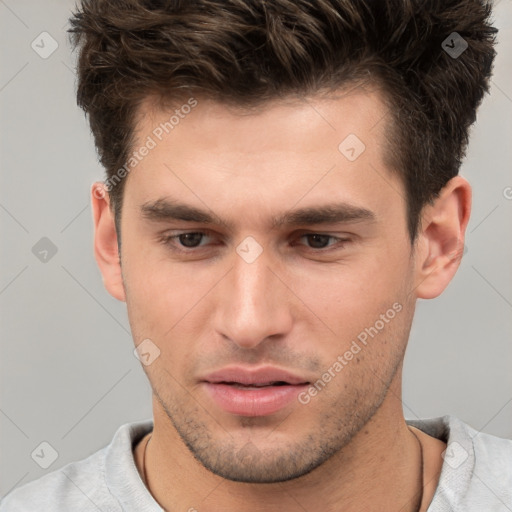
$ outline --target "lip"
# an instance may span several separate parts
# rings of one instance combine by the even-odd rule
[[[236,366],[231,366],[211,373],[200,380],[211,383],[234,382],[244,385],[258,385],[269,384],[275,382],[285,382],[292,385],[305,384],[310,383],[305,379],[285,370],[275,367],[267,366],[256,368],[247,368]]]
[[[203,377],[201,381],[207,394],[221,409],[231,414],[242,416],[265,416],[276,413],[297,399],[298,394],[306,388],[310,383],[305,379],[289,372],[275,367],[246,368],[238,367],[227,367]]]

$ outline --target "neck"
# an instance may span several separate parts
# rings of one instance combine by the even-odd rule
[[[187,510],[196,508],[206,512],[217,510],[236,510],[242,512],[272,512],[284,509],[291,512],[308,510],[339,511],[342,505],[344,512],[361,511],[400,510],[404,512],[416,512],[425,510],[435,489],[441,465],[434,470],[432,462],[432,448],[426,438],[430,437],[416,430],[417,437],[407,426],[403,417],[399,395],[390,388],[388,396],[374,416],[342,451],[308,474],[290,481],[273,484],[251,484],[229,481],[209,472],[194,458],[177,433],[158,403],[154,403],[155,423],[150,444],[145,455],[146,484],[157,501],[165,510]],[[146,442],[139,444],[140,451],[137,455],[138,466],[142,467],[142,452]],[[437,446],[436,457],[440,458],[441,446]],[[422,447],[427,460],[422,464]]]

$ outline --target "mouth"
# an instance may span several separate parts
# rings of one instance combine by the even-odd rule
[[[275,367],[267,366],[256,368],[232,366],[210,373],[201,380],[214,384],[222,384],[259,387],[307,384],[310,384],[307,380],[289,371]]]
[[[222,381],[215,384],[222,384],[234,387],[240,389],[259,389],[268,387],[279,386],[288,386],[293,385],[288,382],[282,381],[276,381],[265,383],[244,384],[239,382],[226,382]]]
[[[277,413],[295,401],[298,394],[310,384],[308,380],[281,369],[273,367],[266,367],[255,369],[235,367],[231,367],[212,373],[201,380],[208,397],[217,407],[230,414],[241,416],[266,416]]]

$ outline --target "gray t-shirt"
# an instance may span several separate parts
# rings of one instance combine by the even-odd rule
[[[141,480],[134,461],[133,449],[137,442],[153,428],[152,420],[123,425],[119,428],[110,444],[84,460],[71,463],[13,491],[0,502],[0,512],[152,512],[163,510],[152,497]],[[504,439],[478,432],[453,416],[423,420],[407,420],[408,424],[448,443],[439,482],[428,512],[512,512],[512,440]],[[191,503],[191,509],[201,510],[201,503]]]

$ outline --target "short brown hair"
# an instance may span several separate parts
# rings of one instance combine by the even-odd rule
[[[457,174],[467,146],[469,128],[476,118],[476,110],[488,88],[494,56],[495,28],[490,25],[491,5],[483,0],[253,0],[83,0],[70,21],[73,44],[79,48],[77,101],[88,115],[99,156],[109,178],[127,162],[134,143],[134,127],[138,106],[150,95],[168,102],[187,93],[245,107],[288,96],[300,96],[336,90],[351,83],[371,81],[384,91],[392,116],[386,162],[402,176],[407,196],[408,227],[412,242],[416,237],[421,209],[435,198],[446,183]],[[109,191],[118,229],[123,193],[124,180]],[[458,57],[446,50],[455,46],[454,37],[468,47]]]

